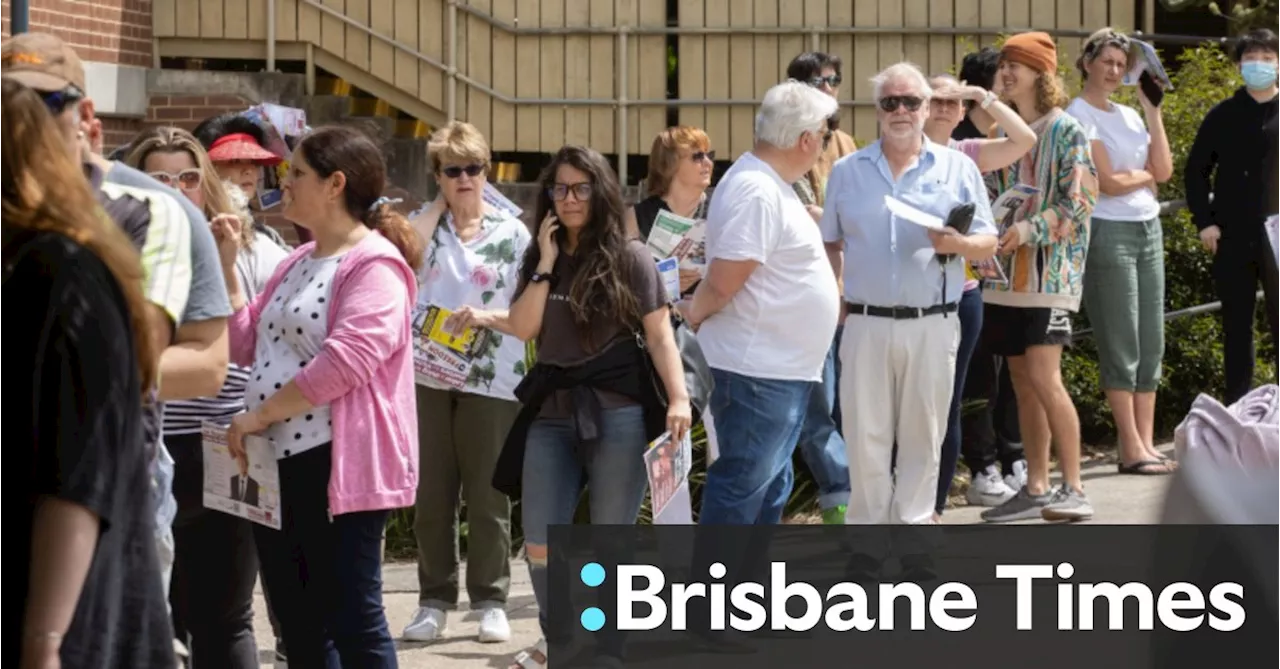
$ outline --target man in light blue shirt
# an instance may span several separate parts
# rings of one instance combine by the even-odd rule
[[[873,78],[882,139],[837,162],[828,182],[827,201],[820,227],[835,271],[844,278],[845,325],[840,350],[843,371],[839,393],[853,489],[846,518],[847,524],[925,524],[933,521],[941,445],[948,415],[960,330],[956,312],[965,279],[963,263],[992,257],[998,243],[987,193],[975,164],[961,153],[929,141],[923,133],[931,90],[924,74],[913,65],[900,62]],[[889,211],[886,196],[943,221],[956,206],[972,202],[976,208],[967,236],[949,228],[931,229]],[[892,461],[895,439],[898,445],[895,485]],[[956,256],[940,263],[938,254]]]

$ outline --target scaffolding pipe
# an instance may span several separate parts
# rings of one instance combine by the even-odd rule
[[[276,0],[267,0],[266,7],[267,18],[266,51],[266,68],[267,72],[276,72]]]
[[[628,83],[627,75],[628,71],[628,33],[624,26],[618,33],[617,46],[620,56],[614,61],[618,63],[617,92],[617,152],[618,160],[617,171],[620,183],[624,188],[627,184],[628,172],[628,107],[629,103],[627,99]],[[619,16],[619,0],[615,0],[614,16]]]
[[[453,122],[456,118],[457,90],[458,73],[457,69],[458,55],[457,36],[458,8],[457,3],[451,0],[448,5],[449,9],[448,22],[449,56],[448,66],[446,71],[448,75],[448,86],[446,92],[446,110],[448,122]]]
[[[29,0],[12,0],[10,7],[10,11],[11,35],[15,35],[28,32],[29,30]]]

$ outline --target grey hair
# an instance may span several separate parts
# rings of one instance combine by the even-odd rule
[[[812,86],[793,80],[774,85],[767,91],[755,120],[755,139],[784,150],[794,146],[805,132],[815,132],[822,128],[823,123],[836,114],[839,109],[838,102],[831,96]]]
[[[919,67],[912,63],[903,61],[889,66],[870,79],[874,87],[874,98],[877,102],[882,98],[883,88],[887,83],[897,80],[907,80],[914,84],[918,87],[920,96],[927,100],[931,98],[933,90],[926,75]]]

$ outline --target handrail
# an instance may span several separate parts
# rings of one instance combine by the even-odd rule
[[[800,26],[744,27],[662,26],[598,26],[523,27],[498,18],[461,0],[448,0],[449,5],[455,5],[459,11],[480,19],[491,26],[516,35],[613,35],[625,32],[635,35],[857,35],[966,35],[995,36],[1033,31],[1044,32],[1054,37],[1087,38],[1093,34],[1094,30],[1072,29],[1042,29],[1014,27],[900,26]],[[1227,38],[1161,34],[1146,34],[1135,30],[1131,35],[1144,37],[1144,41],[1172,43],[1199,43],[1205,41],[1226,41]]]
[[[1163,320],[1167,322],[1178,318],[1216,312],[1221,309],[1222,305],[1220,301],[1213,302],[1194,306],[1170,312],[1166,312],[1163,316]],[[1073,341],[1082,339],[1093,333],[1093,328],[1089,327],[1073,333],[1072,337]],[[1260,290],[1256,294],[1256,299],[1264,299],[1265,296],[1264,291]]]

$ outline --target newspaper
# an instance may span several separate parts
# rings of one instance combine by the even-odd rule
[[[518,219],[523,215],[523,210],[502,194],[493,184],[486,181],[486,183],[482,191],[482,199],[491,206],[497,209],[508,213],[514,218]]]
[[[1154,48],[1150,43],[1136,39],[1131,41],[1131,54],[1134,64],[1124,76],[1121,84],[1128,86],[1138,85],[1141,74],[1145,71],[1149,72],[1159,85],[1165,90],[1173,90],[1173,85]]]
[[[692,466],[692,440],[688,433],[678,442],[673,440],[669,430],[652,442],[643,456],[649,484],[654,524],[692,524],[691,496],[688,487],[688,479]]]
[[[449,321],[454,311],[433,305],[426,305],[415,308],[413,324],[414,330],[414,362],[415,372],[454,389],[464,389],[476,356],[487,347],[491,334],[487,329],[467,328],[459,333]]]
[[[275,451],[268,438],[248,434],[243,442],[247,457],[243,462],[232,456],[228,449],[227,428],[212,422],[204,422],[202,429],[203,463],[203,504],[205,508],[230,514],[277,530],[281,528],[279,475]]]
[[[705,272],[705,219],[692,219],[680,216],[666,210],[659,210],[647,240],[647,246],[656,260],[676,257],[683,269],[697,269]]]
[[[661,260],[657,261],[657,267],[667,291],[668,295],[668,300],[679,300],[681,296],[679,270],[679,265],[676,258],[666,258]]]
[[[1017,219],[1019,213],[1031,198],[1040,192],[1039,188],[1026,184],[1019,183],[1002,193],[992,204],[993,219],[1001,236]],[[997,257],[988,260],[971,263],[974,274],[980,279],[996,284],[1005,285],[1009,280],[1001,262]]]

